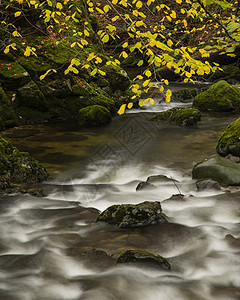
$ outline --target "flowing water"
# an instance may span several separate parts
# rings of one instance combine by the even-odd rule
[[[55,180],[42,185],[48,193],[46,197],[39,198],[28,195],[17,195],[2,196],[0,203],[0,300],[7,300],[63,300],[157,300],[185,300],[240,299],[240,265],[239,224],[240,192],[238,188],[218,191],[198,192],[195,183],[191,178],[191,169],[195,163],[215,153],[215,145],[222,130],[238,116],[230,114],[203,114],[201,122],[194,128],[179,127],[166,123],[157,124],[146,121],[153,113],[148,106],[147,110],[114,118],[113,122],[108,126],[97,129],[83,129],[74,123],[57,123],[23,127],[6,131],[4,136],[22,150],[29,152],[47,167]],[[145,201],[160,201],[169,222],[130,229],[120,229],[104,223],[95,223],[99,212],[113,204],[131,203],[135,204]],[[166,271],[146,265],[115,264],[116,254],[126,249],[141,248],[163,256],[171,263],[171,270]],[[149,176],[163,174],[178,180],[177,185],[173,182],[163,183],[154,188],[136,192],[136,185]],[[164,110],[164,105],[157,105],[155,110]],[[170,197],[181,192],[184,196]]]

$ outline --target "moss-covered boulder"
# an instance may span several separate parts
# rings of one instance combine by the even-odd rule
[[[10,61],[6,61],[0,60],[0,77],[1,83],[4,89],[9,89],[7,90],[13,91],[27,83],[31,80],[31,79],[28,73],[19,63]]]
[[[196,125],[199,120],[200,122],[201,116],[199,109],[189,108],[176,107],[160,113],[150,118],[149,121],[159,122],[160,121],[168,121],[172,123],[176,123],[178,125],[183,126],[181,125],[187,126],[191,126]]]
[[[11,127],[16,125],[18,124],[18,120],[8,97],[0,84],[0,131],[6,129],[7,127]]]
[[[234,156],[240,157],[240,118],[229,124],[222,134],[219,139],[217,144],[216,149],[219,155],[226,157],[229,153],[230,154]]]
[[[214,156],[210,158],[199,163],[194,167],[192,171],[192,175],[193,179],[211,179],[211,180],[219,182],[220,184],[229,186],[230,185],[240,185],[240,165],[228,159],[218,156]]]
[[[183,103],[192,101],[194,97],[198,95],[201,92],[200,89],[194,88],[183,88],[185,89],[180,89],[172,91],[172,94],[171,101],[176,102],[183,102]]]
[[[193,103],[193,107],[197,108],[201,111],[231,111],[240,109],[240,91],[235,87],[227,83],[227,82],[223,80],[218,82],[213,85],[207,90],[200,94],[195,97]]]
[[[44,181],[50,179],[49,175],[43,166],[42,166],[33,158],[26,152],[21,152],[15,147],[13,147],[11,143],[0,137],[0,174],[1,182],[0,186],[2,189],[8,187],[12,184],[27,183],[34,183]]]
[[[120,254],[117,258],[117,263],[138,263],[142,264],[147,265],[157,266],[165,270],[170,270],[171,267],[169,263],[166,259],[159,255],[140,249],[134,249],[132,250],[126,250],[121,253]]]
[[[108,109],[102,106],[98,105],[93,105],[80,109],[79,112],[79,123],[85,126],[95,126],[104,125],[111,122],[111,115]]]
[[[101,94],[98,95],[90,97],[81,97],[79,100],[79,108],[84,108],[88,106],[98,105],[107,108],[113,115],[116,111],[115,104],[113,100],[112,99]]]
[[[158,221],[165,221],[165,217],[163,216],[161,206],[159,201],[152,202],[146,201],[136,205],[130,204],[114,205],[109,207],[99,215],[97,221],[103,221],[113,225],[115,225],[121,228],[128,228],[148,225],[154,223]]]
[[[117,66],[116,66],[108,65],[110,66],[105,66],[101,69],[106,72],[106,77],[110,85],[110,86],[112,93],[116,93],[116,91],[123,91],[127,90],[130,85],[131,82],[126,72],[121,68]]]
[[[18,107],[23,106],[38,110],[39,111],[43,111],[43,112],[48,110],[48,104],[47,100],[37,85],[32,81],[31,81],[17,90],[16,103]]]

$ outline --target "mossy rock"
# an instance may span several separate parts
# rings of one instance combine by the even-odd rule
[[[111,115],[108,109],[102,106],[98,105],[94,105],[84,108],[80,109],[79,112],[79,123],[85,126],[95,126],[104,125],[111,122]]]
[[[110,87],[112,91],[112,93],[115,93],[117,91],[126,91],[130,85],[131,82],[126,72],[121,68],[117,66],[116,66],[108,65],[110,66],[105,66],[101,69],[106,72],[106,77],[110,85]]]
[[[12,91],[15,90],[20,87],[29,82],[31,79],[28,72],[18,63],[16,62],[12,62],[1,60],[0,61],[0,75],[1,83],[4,89],[7,89]]]
[[[73,92],[70,79],[64,78],[59,78],[57,79],[43,82],[38,82],[38,86],[42,93],[47,99],[50,98],[54,97],[63,99],[64,98],[68,96],[74,95],[74,92]]]
[[[23,183],[31,183],[44,181],[50,179],[49,175],[43,166],[42,166],[33,158],[26,152],[20,152],[17,148],[13,147],[11,143],[0,137],[0,177],[5,180],[7,180],[10,184]]]
[[[231,84],[239,83],[240,81],[240,65],[239,63],[235,63],[233,64],[225,65],[221,66],[222,71],[218,70],[209,77],[209,78],[211,81],[224,80]]]
[[[28,57],[21,57],[18,62],[31,76],[39,76],[43,74],[47,71],[52,68],[52,67],[53,66],[40,56],[36,57],[35,56],[32,56]]]
[[[198,95],[201,91],[200,90],[196,88],[192,89],[188,88],[183,88],[185,89],[181,89],[173,91],[172,94],[171,101],[176,102],[188,102],[192,101],[194,97]]]
[[[234,156],[240,157],[240,118],[233,122],[229,125],[227,127],[224,131],[219,139],[217,144],[216,149],[219,155],[226,157],[229,153],[230,154]]]
[[[72,90],[74,94],[75,95],[87,97],[97,96],[97,93],[92,86],[88,83],[83,78],[79,79],[75,78],[74,83],[72,86]]]
[[[64,42],[57,44],[59,45],[53,45],[55,44],[49,45],[46,49],[45,48],[46,52],[43,56],[44,57],[51,63],[61,66],[66,63],[70,62],[70,60],[74,57],[75,57],[77,52],[71,48],[69,43],[67,42],[69,41],[64,41]]]
[[[3,130],[9,127],[10,127],[14,126],[18,124],[18,120],[16,115],[10,102],[8,97],[0,84],[0,130]]]
[[[170,81],[174,81],[179,79],[180,77],[180,75],[176,73],[172,70],[168,68],[165,66],[161,67],[156,70],[156,73],[159,79],[163,79],[161,78],[168,79]]]
[[[199,110],[198,109],[188,108],[176,107],[163,112],[157,114],[157,115],[150,118],[149,121],[159,122],[160,121],[168,121],[171,123],[176,123],[177,125],[192,126],[197,124],[197,122],[201,120],[201,115]]]
[[[228,111],[239,110],[240,108],[240,91],[235,87],[227,83],[227,82],[223,80],[216,83],[209,88],[209,89],[195,97],[193,103],[193,107],[197,108],[201,111]]]
[[[112,115],[116,112],[115,104],[113,100],[112,99],[101,94],[98,95],[90,97],[83,97],[80,99],[79,100],[79,108],[84,108],[88,106],[90,106],[97,105],[102,106],[106,108],[110,111]]]
[[[193,179],[210,179],[214,181],[216,181],[223,185],[229,186],[230,185],[240,185],[240,165],[228,159],[224,158],[220,156],[214,156],[212,157],[199,163],[194,167],[192,171],[192,175]]]
[[[29,83],[19,88],[17,92],[16,103],[18,107],[23,106],[38,110],[39,111],[43,111],[43,112],[48,110],[48,105],[47,101],[45,97],[35,82],[31,81]]]
[[[160,202],[152,202],[146,201],[136,205],[130,204],[114,205],[109,207],[99,215],[97,221],[103,221],[113,225],[115,225],[121,228],[128,228],[148,225],[154,223],[158,221],[165,221],[165,217],[161,214],[162,210],[161,207]]]
[[[117,258],[117,263],[138,263],[150,265],[157,266],[165,270],[170,270],[171,267],[167,260],[163,257],[141,249],[133,249],[131,250],[126,250],[121,253],[120,254]]]

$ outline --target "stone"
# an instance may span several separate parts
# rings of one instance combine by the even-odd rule
[[[139,183],[136,188],[136,191],[139,191],[147,188],[151,188],[152,186],[150,183],[142,181],[142,182]]]
[[[178,182],[178,181],[172,178],[170,178],[164,175],[151,175],[153,176],[149,176],[147,179],[147,183],[154,184],[159,184],[169,182],[173,183],[174,182]]]
[[[216,148],[218,154],[225,157],[229,154],[233,155],[234,156],[240,157],[240,118],[229,124],[222,134],[219,139]]]
[[[102,106],[98,105],[94,105],[84,108],[80,109],[79,112],[79,123],[85,126],[95,126],[104,125],[111,122],[111,115],[108,109]]]
[[[165,270],[170,270],[171,267],[169,263],[166,259],[159,255],[154,254],[150,252],[140,249],[134,249],[132,250],[126,250],[119,254],[117,258],[117,263],[140,263],[146,265],[157,266]]]
[[[201,111],[231,111],[240,109],[240,92],[236,87],[231,85],[225,81],[221,80],[213,85],[207,90],[200,94],[195,97],[193,101],[193,107],[197,108]]]
[[[200,180],[196,182],[196,184],[198,191],[213,190],[220,190],[220,186],[218,182],[217,181],[213,181],[213,180],[208,179],[206,180]]]
[[[195,179],[210,179],[217,182],[222,185],[240,185],[240,165],[228,159],[224,158],[220,156],[214,156],[199,163],[193,168],[192,173],[192,178]]]
[[[163,216],[160,202],[156,201],[155,202],[145,201],[145,202],[137,204],[138,205],[128,204],[114,205],[109,207],[99,215],[97,221],[103,221],[113,225],[115,225],[121,228],[129,228],[134,227],[143,226],[155,223],[158,221],[166,221],[165,217]]]
[[[149,121],[159,122],[160,121],[169,121],[170,123],[174,123],[181,126],[193,126],[197,124],[197,122],[201,120],[201,115],[199,110],[198,109],[188,108],[179,107],[175,107],[166,111],[158,113],[158,114],[150,118]]]

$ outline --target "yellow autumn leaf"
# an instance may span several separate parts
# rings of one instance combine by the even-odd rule
[[[167,103],[170,102],[172,93],[171,90],[168,89],[166,93],[166,101]]]
[[[90,35],[88,30],[85,29],[84,31],[84,35],[87,36],[89,36]]]
[[[56,8],[60,10],[62,10],[63,6],[60,2],[57,2]]]
[[[139,101],[139,105],[141,108],[144,104],[144,103],[143,100]]]
[[[132,101],[130,104],[129,102],[127,106],[129,110],[130,109],[131,109],[133,105]]]
[[[21,11],[19,11],[15,13],[14,16],[17,17],[21,15]]]
[[[145,73],[145,74],[147,77],[151,77],[152,74],[151,71],[147,70]]]
[[[136,6],[137,8],[141,8],[143,5],[141,1],[137,1]]]
[[[126,104],[123,104],[118,111],[119,116],[120,115],[124,114],[126,108]]]
[[[176,3],[181,4],[182,2],[182,0],[176,0]]]
[[[128,42],[126,42],[121,46],[124,48],[126,48],[128,46]]]
[[[99,75],[105,76],[106,74],[107,73],[99,69],[98,72],[101,74]]]

